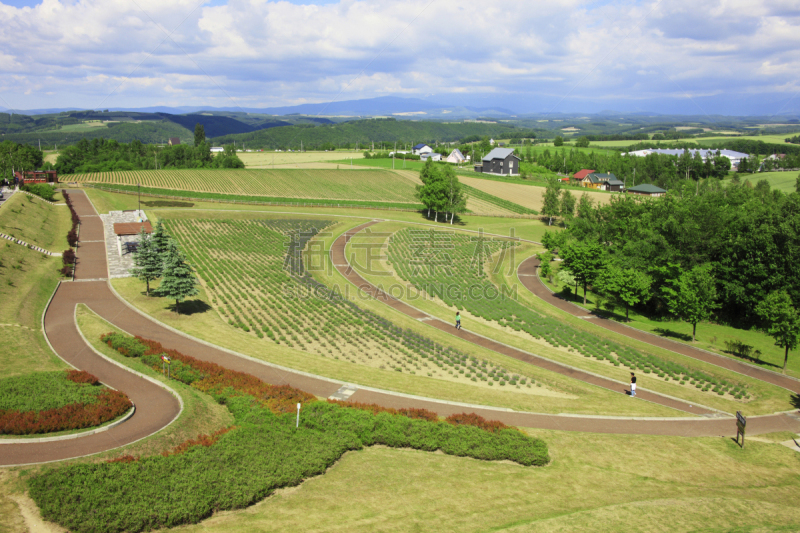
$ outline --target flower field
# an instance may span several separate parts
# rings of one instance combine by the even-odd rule
[[[408,410],[412,418],[401,412],[376,412],[358,405],[351,408],[320,401],[296,388],[271,386],[253,377],[167,349],[173,360],[184,364],[186,372],[175,377],[193,376],[192,387],[205,388],[232,411],[237,426],[189,441],[161,455],[139,458],[126,455],[105,463],[81,464],[46,469],[28,479],[30,494],[39,507],[43,517],[76,532],[137,532],[198,522],[217,511],[243,508],[262,500],[278,488],[296,486],[309,477],[322,474],[346,452],[377,444],[393,447],[413,448],[484,460],[510,460],[526,466],[542,466],[549,462],[548,446],[542,441],[473,414],[456,415],[440,423],[432,413]],[[156,363],[163,348],[157,343],[136,338],[144,348],[134,350]],[[299,400],[302,404],[299,428],[295,428],[294,404]]]
[[[71,371],[41,372],[0,380],[0,434],[25,435],[87,428],[99,425],[122,415],[133,405],[124,393],[109,389],[99,384],[96,378],[87,372],[70,370]]]
[[[518,302],[512,293],[503,293],[488,279],[487,268],[501,263],[500,259],[493,262],[487,260],[495,254],[511,253],[516,243],[437,230],[411,230],[407,228],[394,234],[388,245],[388,261],[399,277],[411,283],[431,297],[435,295],[448,305],[470,313],[514,331],[528,333],[531,337],[542,340],[554,347],[619,366],[624,366],[667,381],[673,381],[722,396],[726,394],[737,400],[746,400],[751,398],[744,384],[732,382],[689,367],[653,356],[579,330],[548,316],[539,313]],[[477,369],[472,372],[482,381],[497,380],[497,376]]]
[[[416,204],[414,183],[390,171],[369,169],[343,170],[311,169],[250,169],[176,169],[171,170],[150,170],[77,174],[69,176],[69,181],[110,185],[114,184],[134,186],[140,184],[144,187],[235,195],[283,198],[327,199],[373,201]]]
[[[257,221],[183,220],[165,220],[166,228],[180,243],[209,294],[210,303],[231,326],[262,339],[327,357],[380,369],[425,376],[484,387],[509,386],[524,391],[539,383],[527,376],[511,372],[496,364],[435,342],[413,331],[401,328],[348,300],[315,281],[305,269],[305,263],[321,264],[316,244],[307,242],[331,222],[317,220],[261,220]],[[492,380],[478,380],[477,372],[493,376]],[[304,264],[299,254],[308,245]]]

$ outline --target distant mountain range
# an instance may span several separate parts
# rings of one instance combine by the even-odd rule
[[[303,104],[291,106],[260,108],[178,106],[176,107],[158,106],[139,108],[108,108],[109,111],[123,111],[144,113],[193,114],[204,112],[227,112],[274,115],[279,116],[293,115],[346,116],[358,117],[375,116],[395,116],[399,118],[438,119],[450,117],[455,119],[515,116],[513,111],[500,107],[487,107],[483,108],[450,106],[415,98],[380,97],[376,98],[320,103]],[[54,114],[69,111],[80,111],[76,108],[57,108],[21,110],[0,108],[2,112],[30,115]]]

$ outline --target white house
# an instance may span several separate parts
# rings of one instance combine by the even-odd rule
[[[430,153],[433,151],[432,148],[427,145],[423,143],[422,143],[415,145],[412,149],[412,154],[415,155],[420,155],[424,153]]]
[[[221,147],[211,147],[210,150],[210,152],[215,153],[223,152],[225,148]]]
[[[451,163],[459,164],[464,162],[467,160],[464,156],[459,149],[454,149],[451,153],[446,159],[446,162]]]
[[[433,152],[424,152],[419,154],[420,156],[420,161],[426,161],[430,158],[433,161],[440,161],[441,159],[441,154]]]
[[[680,156],[684,153],[684,149],[646,149],[628,152],[627,155],[640,157],[644,157],[653,153],[667,155]],[[730,150],[719,150],[721,156],[727,157],[730,161],[732,167],[738,167],[741,159],[749,157],[747,154]],[[698,151],[702,160],[713,159],[716,155],[716,149],[690,149],[689,152],[693,158]]]
[[[494,146],[495,145],[495,141],[494,139],[490,139],[489,142],[491,146]]]

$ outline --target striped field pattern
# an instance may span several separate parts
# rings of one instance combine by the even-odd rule
[[[212,193],[293,198],[359,200],[390,202],[415,203],[413,182],[390,171],[371,169],[224,169],[169,169],[78,174],[65,177],[64,181],[86,183],[136,185],[150,187]]]

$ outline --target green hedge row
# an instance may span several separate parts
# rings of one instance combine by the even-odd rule
[[[298,485],[306,478],[322,474],[346,452],[377,444],[430,451],[440,450],[447,454],[486,460],[511,460],[525,466],[541,466],[549,462],[547,445],[512,428],[491,432],[476,427],[414,419],[390,413],[377,413],[316,401],[302,405],[299,429],[295,427],[295,414],[276,414],[235,386],[212,392],[217,401],[226,405],[236,420],[236,428],[222,435],[214,445],[191,447],[183,454],[49,468],[29,479],[30,494],[41,510],[43,517],[76,532],[135,532],[198,522],[217,511],[243,508],[263,499],[278,488]],[[174,377],[191,383],[201,376],[187,357],[173,372]],[[143,360],[149,364],[158,364],[159,354],[147,354]]]

